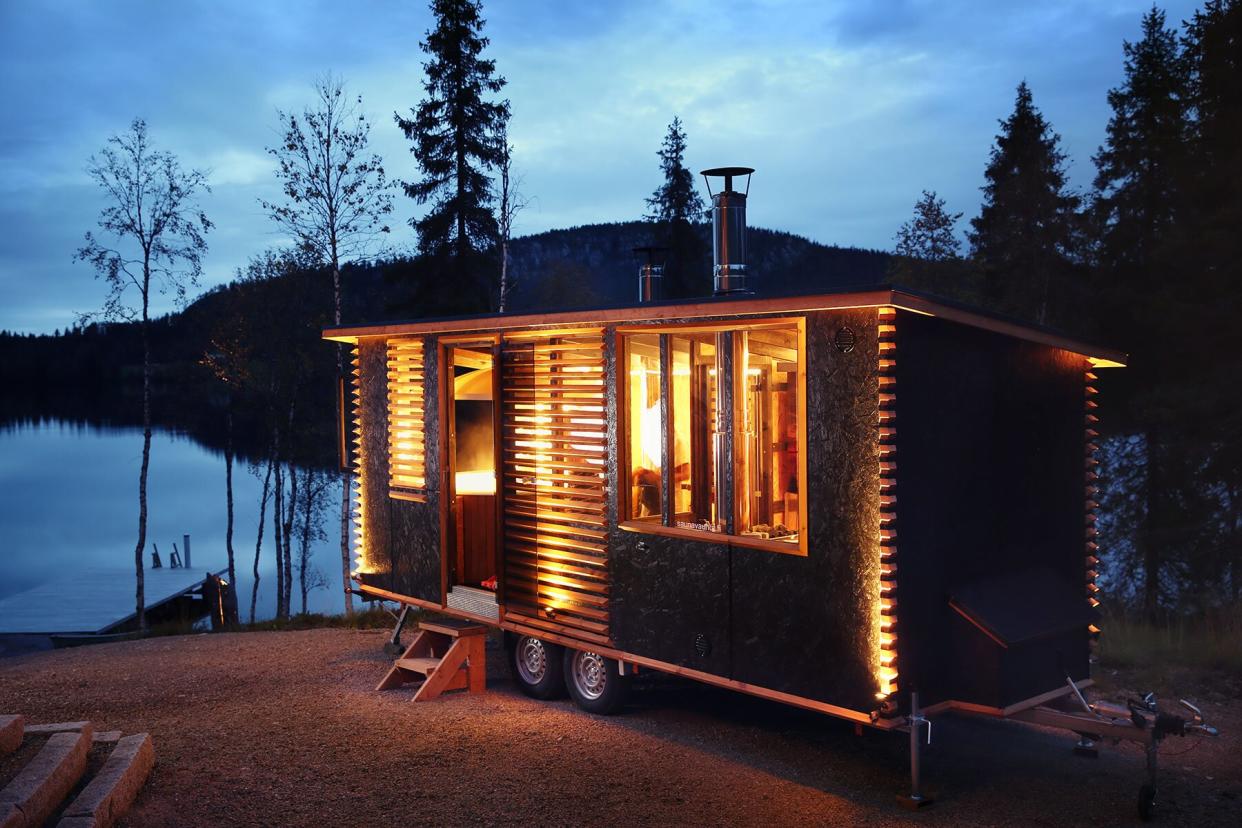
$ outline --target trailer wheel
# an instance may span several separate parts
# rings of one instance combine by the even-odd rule
[[[508,660],[512,678],[522,692],[530,697],[542,700],[554,699],[565,694],[562,647],[526,635],[508,636]]]
[[[610,715],[619,711],[624,705],[630,689],[630,677],[621,675],[618,662],[594,652],[567,649],[564,654],[564,674],[566,687],[571,697],[579,707],[588,712],[601,715]]]
[[[1157,788],[1149,783],[1144,783],[1140,789],[1138,800],[1138,811],[1140,818],[1144,821],[1150,821],[1154,818]]]

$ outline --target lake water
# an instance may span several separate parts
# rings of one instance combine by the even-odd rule
[[[0,428],[0,597],[23,591],[78,567],[132,566],[138,514],[137,491],[142,449],[140,428],[104,428],[72,423],[48,422]],[[175,541],[180,550],[183,534],[190,534],[193,569],[218,571],[227,567],[225,475],[224,456],[181,434],[158,430],[153,436],[148,488],[148,523],[146,565],[150,565],[151,543],[157,544],[165,567]],[[235,527],[234,531],[239,609],[243,621],[248,619],[261,480],[248,472],[244,461],[234,464]],[[340,484],[333,486],[323,525],[330,540],[315,545],[312,560],[328,584],[309,594],[308,610],[336,614],[343,611],[339,542]],[[260,587],[257,618],[272,618],[275,613],[275,564],[270,527],[270,504],[260,563]],[[301,607],[295,570],[293,609]]]

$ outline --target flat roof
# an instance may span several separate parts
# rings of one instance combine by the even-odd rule
[[[665,321],[720,317],[738,317],[852,308],[891,307],[948,320],[1081,354],[1098,367],[1125,367],[1128,354],[1070,337],[1062,333],[904,288],[881,286],[806,295],[710,297],[619,306],[561,310],[538,313],[490,314],[422,319],[366,325],[344,325],[323,330],[325,340],[353,343],[363,338],[439,333],[494,332],[519,329],[558,328],[612,324],[638,325]]]

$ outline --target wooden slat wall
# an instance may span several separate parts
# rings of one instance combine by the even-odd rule
[[[422,337],[407,339],[391,339],[387,344],[387,360],[390,488],[398,490],[420,492],[426,490],[426,469],[424,415],[424,349]]]
[[[1094,608],[1099,606],[1099,588],[1096,582],[1099,570],[1097,517],[1099,486],[1098,432],[1096,428],[1098,422],[1096,397],[1098,393],[1095,384],[1098,379],[1089,362],[1085,365],[1085,480],[1086,484],[1085,525],[1085,575],[1088,604]],[[1091,629],[1093,647],[1095,643],[1094,635],[1100,630],[1092,624]]]
[[[882,700],[891,696],[898,690],[897,634],[898,531],[897,492],[897,393],[896,383],[897,315],[895,308],[885,307],[877,310],[879,360],[878,369],[879,404],[878,433],[880,475],[880,563],[878,653],[877,696]]]
[[[502,431],[503,453],[502,485],[505,537],[505,604],[507,620],[610,645],[605,474],[609,451],[606,425],[605,346],[602,328],[555,334],[515,334],[506,336],[502,345]]]

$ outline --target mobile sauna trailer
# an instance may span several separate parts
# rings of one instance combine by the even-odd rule
[[[634,668],[665,671],[886,729],[911,729],[913,746],[924,715],[952,708],[996,716],[1028,715],[1091,684],[1089,658],[1096,613],[1095,371],[1122,366],[1124,355],[905,291],[878,289],[791,297],[720,291],[708,299],[528,315],[494,315],[329,329],[326,338],[352,346],[353,389],[343,390],[342,444],[354,473],[356,580],[360,592],[506,630],[514,679],[530,694],[547,698],[564,684],[579,704],[598,713],[614,709]],[[723,199],[741,197],[728,186],[716,195],[717,289],[744,280],[744,267],[726,261],[731,229]],[[1134,737],[1128,711],[1109,720],[1087,702],[1058,725],[1086,734]],[[644,267],[642,295],[650,297],[654,268]]]

